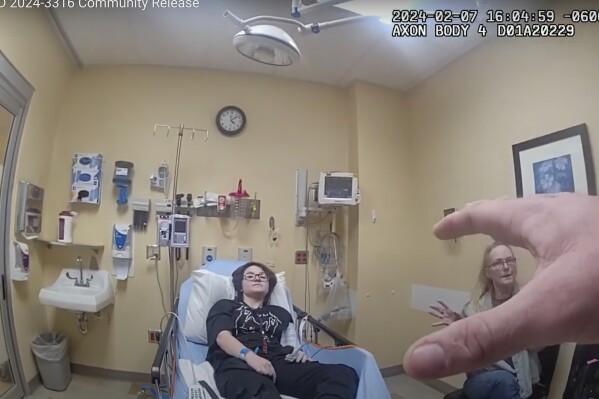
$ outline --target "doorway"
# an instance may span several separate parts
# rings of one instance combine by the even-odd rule
[[[14,379],[8,354],[7,343],[3,333],[0,337],[0,399],[7,393],[14,384]],[[13,123],[14,117],[7,109],[0,105],[0,187],[2,187],[1,180],[2,173],[4,169],[5,159],[8,141]],[[4,322],[0,316],[0,331],[4,331]]]
[[[12,314],[10,268],[9,248],[13,241],[10,227],[13,214],[11,207],[12,203],[16,164],[19,146],[25,118],[33,91],[31,86],[0,51],[0,254],[0,320],[0,399],[21,399],[28,390],[24,381],[22,368],[16,345],[16,333]]]

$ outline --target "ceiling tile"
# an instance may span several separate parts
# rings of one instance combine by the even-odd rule
[[[144,11],[132,9],[68,9],[56,10],[57,19],[84,65],[160,65],[217,69],[265,74],[342,86],[346,86],[358,79],[397,89],[405,89],[425,79],[442,67],[480,43],[482,39],[473,35],[466,39],[436,39],[432,37],[416,39],[391,37],[391,25],[384,24],[376,18],[322,30],[319,34],[300,35],[292,25],[276,24],[292,35],[303,56],[297,65],[279,68],[256,63],[238,54],[232,43],[232,37],[240,30],[222,16],[227,8],[243,19],[259,15],[271,15],[290,18],[291,0],[201,0],[198,9],[149,9]],[[372,14],[388,13],[399,4],[403,7],[438,7],[439,0],[392,0],[355,0],[345,4],[363,12],[369,7]],[[353,12],[337,7],[328,7],[319,11],[302,15],[302,23],[323,22],[353,16]],[[464,7],[477,0],[459,0]]]

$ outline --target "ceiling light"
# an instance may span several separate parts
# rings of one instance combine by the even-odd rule
[[[259,16],[243,20],[228,10],[222,14],[243,30],[234,36],[233,42],[237,50],[244,56],[261,63],[276,66],[287,66],[299,61],[301,55],[298,47],[292,38],[282,29],[272,25],[251,25],[257,22],[274,22],[295,25],[300,33],[318,33],[323,29],[353,22],[364,19],[363,16],[350,17],[337,20],[320,23],[303,24],[297,20],[273,16]],[[294,0],[293,5],[301,5],[301,1]],[[340,0],[331,0],[336,5]],[[326,0],[320,3],[328,3]]]
[[[286,32],[279,28],[271,25],[259,25],[250,27],[236,34],[233,39],[233,43],[239,52],[243,55],[258,62],[270,65],[282,66],[286,66],[298,61],[300,57],[300,53],[296,44],[293,40]]]

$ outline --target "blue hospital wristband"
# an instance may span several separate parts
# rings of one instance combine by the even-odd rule
[[[249,351],[249,349],[245,347],[244,347],[240,349],[240,351],[239,358],[244,361],[246,360],[246,356]]]

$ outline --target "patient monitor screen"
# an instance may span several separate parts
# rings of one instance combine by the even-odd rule
[[[326,176],[325,178],[324,193],[325,197],[329,198],[333,198],[352,199],[352,185],[353,181],[352,177]]]
[[[187,225],[186,221],[182,220],[178,221],[175,221],[174,225],[174,229],[175,233],[185,233],[187,232],[186,227],[187,229]]]

